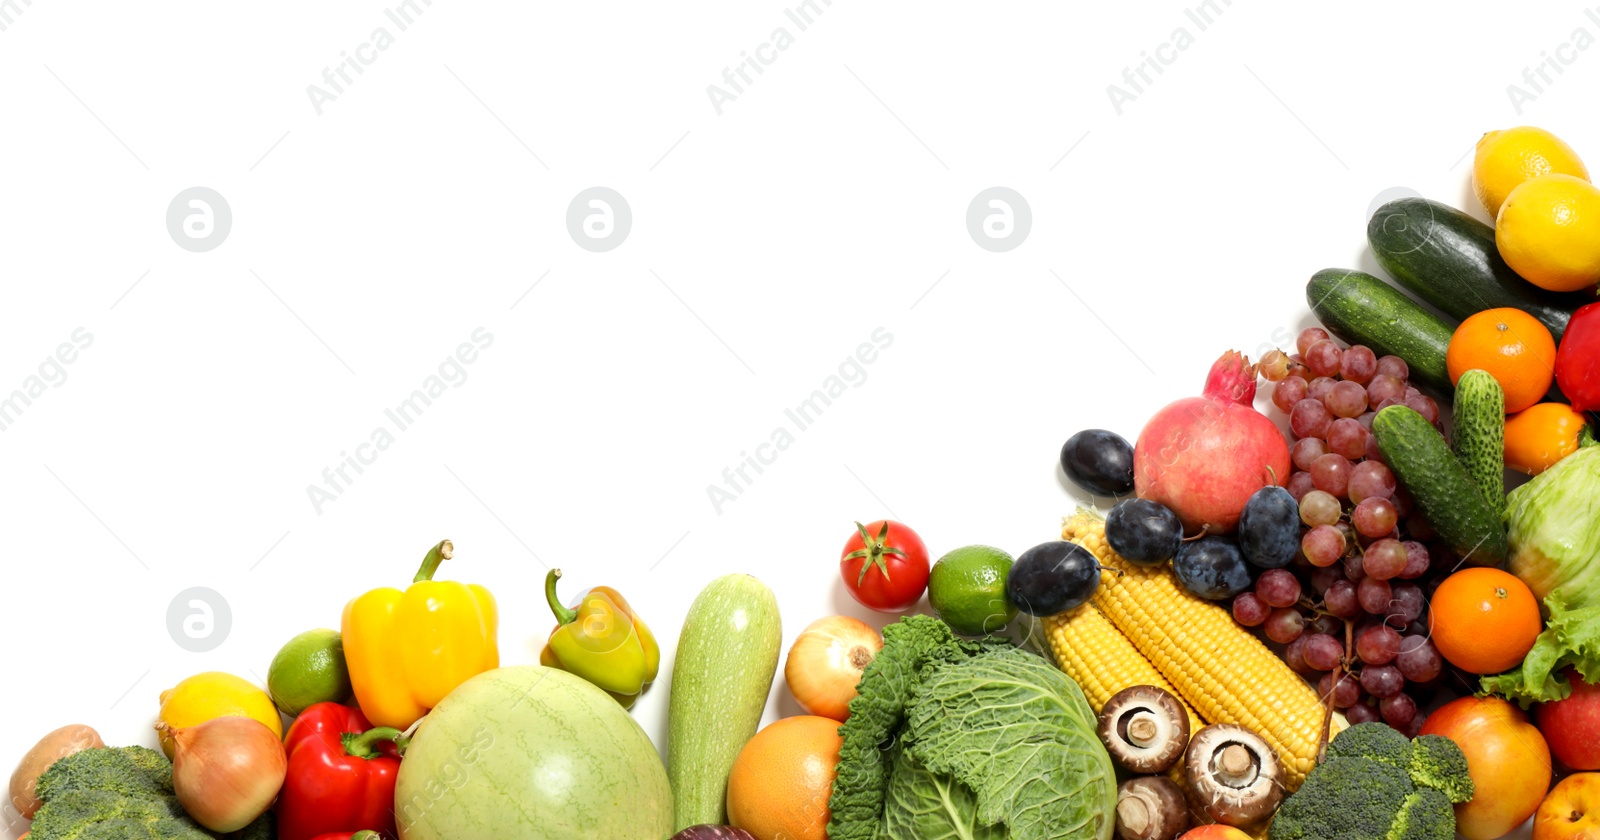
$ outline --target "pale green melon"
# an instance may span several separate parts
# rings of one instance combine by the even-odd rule
[[[579,840],[663,840],[671,835],[673,808],[666,772],[657,752],[645,732],[613,698],[586,681],[560,670],[535,666],[502,667],[473,677],[449,694],[420,724],[402,762],[397,785],[395,810],[402,840]]]

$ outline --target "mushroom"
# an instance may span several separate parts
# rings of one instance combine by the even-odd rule
[[[1143,776],[1128,780],[1119,787],[1116,809],[1116,835],[1123,840],[1173,840],[1185,831],[1189,824],[1187,807],[1182,791],[1174,782],[1163,776]]]
[[[1169,692],[1150,685],[1136,685],[1118,692],[1103,705],[1097,733],[1114,761],[1129,771],[1142,774],[1167,772],[1182,758],[1190,737],[1189,718],[1182,704]]]
[[[1186,755],[1186,773],[1192,796],[1210,817],[1220,823],[1233,826],[1246,826],[1264,819],[1273,813],[1283,796],[1282,771],[1275,754],[1262,738],[1244,727],[1224,724],[1203,727],[1191,740]]]

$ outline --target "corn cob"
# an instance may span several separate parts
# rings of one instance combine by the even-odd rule
[[[1103,521],[1092,512],[1082,511],[1064,522],[1063,537],[1086,546],[1107,569],[1092,601],[1177,690],[1179,695],[1208,722],[1240,724],[1259,734],[1276,752],[1283,766],[1287,790],[1295,791],[1315,765],[1324,711],[1316,691],[1253,635],[1235,623],[1229,611],[1181,590],[1168,570],[1135,566],[1114,553],[1105,539]],[[1333,730],[1341,728],[1342,718],[1336,715]]]
[[[1188,714],[1191,733],[1198,731],[1204,724],[1168,681],[1093,604],[1085,604],[1070,612],[1044,619],[1049,644],[1059,667],[1081,687],[1097,715],[1114,694],[1131,686],[1148,685],[1163,689],[1179,699]]]

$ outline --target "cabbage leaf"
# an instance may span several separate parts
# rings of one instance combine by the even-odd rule
[[[1062,672],[1038,656],[1010,648],[987,651],[976,657],[931,667],[916,689],[907,713],[906,750],[933,774],[947,774],[972,789],[977,807],[977,822],[985,826],[1005,823],[1013,840],[1108,840],[1113,833],[1117,783],[1110,759],[1095,732],[1095,715],[1079,687]]]
[[[909,751],[896,747],[885,802],[882,830],[878,836],[885,838],[916,838],[920,840],[1009,840],[1005,825],[985,826],[978,821],[975,797],[971,789],[947,775],[932,773],[911,757]]]
[[[1000,640],[967,641],[957,638],[939,618],[916,614],[883,628],[884,645],[864,671],[856,697],[849,703],[850,717],[838,730],[843,739],[830,804],[831,815],[827,833],[831,840],[871,840],[880,837],[896,746],[913,691],[930,663],[967,659],[985,649],[1006,645]],[[891,837],[921,837],[918,833]]]

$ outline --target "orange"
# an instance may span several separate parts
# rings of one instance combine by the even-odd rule
[[[1499,308],[1479,312],[1469,317],[1457,327],[1448,346],[1446,360],[1450,379],[1454,385],[1468,369],[1481,369],[1492,375],[1505,391],[1505,409],[1508,414],[1519,412],[1539,402],[1549,390],[1554,380],[1556,345],[1550,331],[1538,320],[1524,311],[1513,308]]]
[[[1498,569],[1481,567],[1464,569],[1449,576],[1436,589],[1429,606],[1429,631],[1434,644],[1445,659],[1462,670],[1477,674],[1497,674],[1518,665],[1533,646],[1541,630],[1539,603],[1527,585],[1513,575]]]
[[[1565,403],[1548,402],[1535,405],[1507,418],[1505,426],[1504,457],[1506,466],[1529,475],[1537,475],[1579,448],[1583,431],[1587,422],[1586,416]]]
[[[829,802],[842,740],[838,734],[839,722],[828,718],[808,715],[781,719],[760,730],[742,749],[731,768],[727,791],[727,812],[732,825],[747,830],[759,840],[826,840],[830,815]]]

